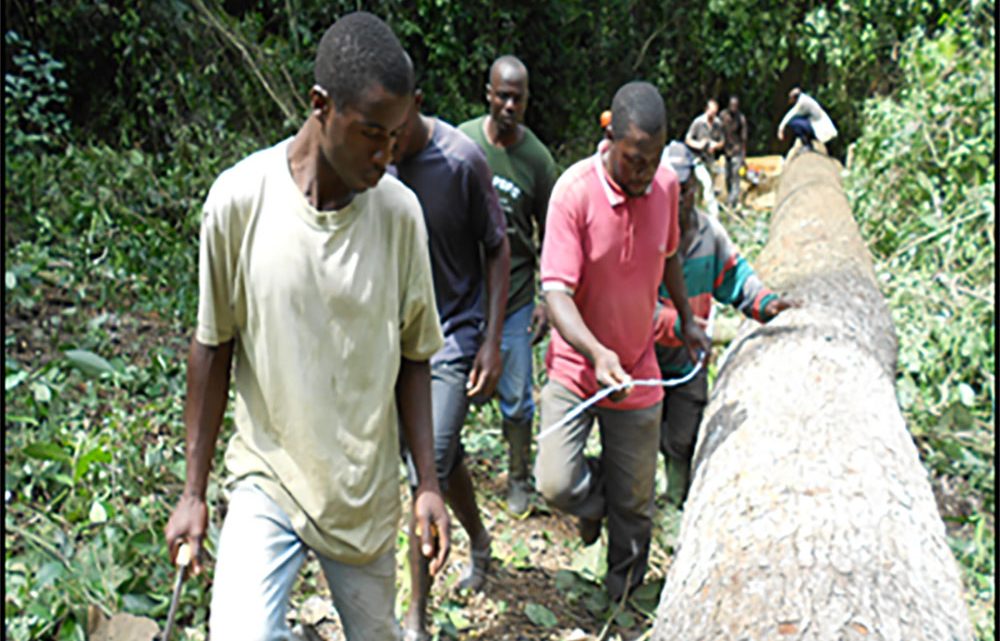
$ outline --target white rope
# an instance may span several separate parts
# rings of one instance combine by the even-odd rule
[[[569,413],[560,420],[539,433],[535,440],[541,441],[571,421],[592,406],[612,394],[630,387],[673,387],[685,384],[694,378],[702,367],[703,358],[699,358],[692,371],[681,377],[670,379],[645,379],[633,380],[604,388],[588,399],[575,406]]]

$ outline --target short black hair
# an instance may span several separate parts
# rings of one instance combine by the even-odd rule
[[[505,68],[509,68],[527,77],[528,73],[526,65],[518,58],[511,54],[506,54],[500,56],[492,63],[488,72],[488,83],[492,83],[492,79],[494,72],[499,72]]]
[[[414,76],[413,67],[396,36],[386,23],[371,13],[359,11],[344,15],[326,30],[318,46],[314,70],[315,82],[326,91],[337,108],[353,106],[363,92],[377,82],[390,93],[401,96],[412,93],[414,88]]]
[[[614,96],[612,103],[612,134],[617,139],[625,135],[632,124],[636,125],[639,129],[648,134],[654,134],[664,130],[666,126],[665,109],[663,101],[657,89],[650,83],[642,81],[632,81],[620,87]]]

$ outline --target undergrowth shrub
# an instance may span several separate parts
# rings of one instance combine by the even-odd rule
[[[995,475],[995,237],[995,38],[981,38],[962,19],[945,17],[946,28],[938,37],[928,40],[915,35],[906,41],[901,52],[903,85],[894,96],[869,100],[864,109],[865,128],[855,147],[847,182],[848,194],[876,260],[876,267],[891,308],[899,339],[898,396],[926,464],[938,474],[966,479],[970,496],[982,496],[972,513],[956,516],[976,530],[971,545],[955,550],[967,572],[967,582],[980,637],[993,639],[994,553]]]

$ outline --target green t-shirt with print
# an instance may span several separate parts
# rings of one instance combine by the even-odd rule
[[[486,119],[485,115],[461,124],[459,129],[474,140],[483,149],[493,173],[493,184],[506,217],[507,231],[511,254],[511,270],[507,314],[511,314],[533,300],[535,288],[535,270],[538,264],[540,243],[544,233],[545,216],[552,187],[558,176],[558,170],[551,154],[542,142],[526,126],[521,141],[508,148],[498,148],[487,141],[484,129]],[[534,242],[537,227],[538,243]]]

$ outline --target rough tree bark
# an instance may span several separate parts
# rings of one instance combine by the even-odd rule
[[[696,447],[692,486],[684,510],[677,553],[667,574],[652,638],[661,641],[799,639],[806,640],[967,641],[972,634],[956,562],[948,546],[929,482],[894,396],[896,339],[888,309],[878,289],[870,257],[853,218],[840,182],[840,164],[822,154],[805,152],[786,163],[771,224],[770,239],[757,262],[758,271],[772,288],[804,302],[803,308],[787,311],[767,326],[745,326],[724,355]]]

